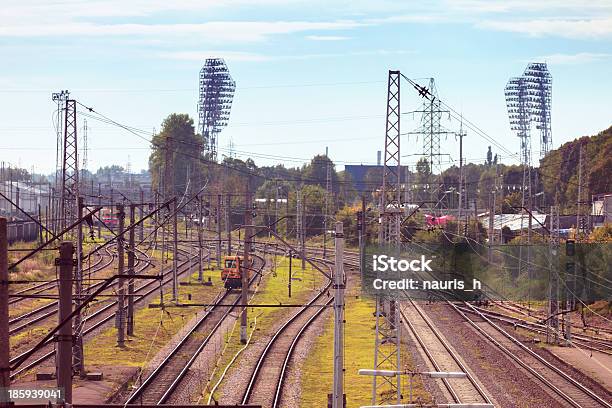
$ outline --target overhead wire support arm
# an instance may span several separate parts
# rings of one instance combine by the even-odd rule
[[[400,72],[401,77],[403,77],[409,84],[413,86],[414,89],[418,92],[420,96],[431,101],[435,100],[435,96],[431,93],[429,89],[417,83]]]
[[[69,231],[78,225],[85,220],[90,219],[96,213],[104,207],[96,207],[87,214],[62,230],[62,231],[34,249],[17,261],[8,266],[10,271],[24,261],[45,248],[53,242],[60,238]]]

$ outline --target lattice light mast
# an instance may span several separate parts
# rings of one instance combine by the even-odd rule
[[[524,72],[523,76],[527,85],[527,89],[531,119],[535,126],[540,132],[540,158],[545,157],[552,148],[551,113],[552,78],[547,68],[546,63],[530,63]]]
[[[551,113],[552,87],[552,78],[545,63],[530,63],[520,77],[511,78],[505,88],[506,101],[511,128],[521,140],[521,160],[522,164],[530,163],[531,153],[530,131],[533,124],[540,134],[540,158],[545,157],[552,148]]]
[[[531,144],[530,139],[531,117],[530,106],[527,87],[527,81],[523,76],[510,79],[505,89],[505,94],[506,102],[511,129],[516,133],[520,140],[521,156],[521,164],[526,165],[531,165]]]
[[[230,75],[229,70],[222,58],[208,58],[200,71],[199,78],[199,92],[198,113],[199,117],[198,130],[203,137],[204,141],[204,149],[209,159],[216,161],[217,157],[218,136],[222,129],[228,124],[235,88],[235,82]]]

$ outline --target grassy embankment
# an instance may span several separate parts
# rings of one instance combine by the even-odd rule
[[[366,405],[371,404],[372,376],[358,376],[358,369],[363,368],[373,368],[373,352],[375,341],[375,301],[360,296],[360,288],[358,284],[347,289],[345,303],[345,360],[344,391],[347,397],[347,407]],[[300,403],[302,407],[327,406],[327,394],[331,393],[333,382],[333,339],[334,335],[333,316],[326,321],[324,333],[319,337],[306,360],[302,369],[302,386]],[[413,385],[413,401],[420,397],[424,401],[431,401],[430,396],[425,390],[421,380],[415,377]],[[403,369],[412,369],[412,360],[406,348],[401,349]],[[404,402],[408,402],[408,378],[402,378]]]
[[[171,289],[164,287],[164,301],[166,305],[165,309],[144,307],[135,312],[135,335],[128,338],[123,348],[117,347],[117,330],[113,327],[105,329],[92,340],[87,342],[85,346],[85,357],[88,362],[88,369],[97,369],[102,370],[106,366],[142,367],[151,358],[197,313],[202,311],[203,307],[182,307],[172,306]],[[204,275],[204,281],[210,277],[214,284],[213,286],[179,286],[179,298],[181,304],[198,303],[206,303],[212,301],[219,291],[224,290],[220,281],[220,270],[205,270]],[[197,281],[197,271],[187,278],[191,281]],[[159,297],[151,300],[151,303],[159,303]]]

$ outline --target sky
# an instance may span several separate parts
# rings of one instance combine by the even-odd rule
[[[510,77],[521,75],[528,62],[546,62],[553,78],[552,121],[553,148],[582,135],[592,135],[612,125],[612,0],[458,0],[418,1],[366,0],[131,0],[45,0],[3,0],[0,14],[0,160],[46,174],[52,172],[56,164],[55,106],[50,93],[66,89],[82,104],[115,121],[153,133],[170,113],[188,113],[197,122],[198,73],[207,57],[223,57],[237,86],[229,123],[220,135],[219,154],[254,159],[258,165],[284,164],[289,167],[300,166],[316,154],[324,154],[326,148],[340,170],[344,164],[376,164],[376,153],[384,144],[387,80],[388,70],[396,70],[424,85],[433,76],[439,97],[474,126],[465,128],[464,155],[471,163],[484,161],[489,144],[503,163],[517,163],[519,143],[508,122],[503,89]],[[88,118],[88,168],[95,171],[100,166],[129,163],[134,172],[148,167],[149,143],[118,127]],[[420,125],[420,116],[409,112],[421,109],[422,100],[405,80],[401,85],[402,136],[401,141],[402,164],[414,165],[423,150],[423,138],[413,133]],[[458,163],[457,121],[443,114],[442,124],[450,133],[441,137],[442,166]],[[539,147],[535,135],[532,144],[536,161]],[[79,133],[83,134],[83,117],[79,115]]]

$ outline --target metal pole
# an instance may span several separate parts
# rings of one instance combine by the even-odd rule
[[[7,218],[0,218],[0,387],[2,394],[0,395],[1,401],[8,401],[6,391],[10,386],[10,365],[9,352],[10,348],[9,341],[9,325],[8,282],[9,278],[8,269],[8,247],[7,222]]]
[[[343,342],[344,332],[344,294],[345,284],[343,266],[344,239],[342,222],[336,222],[335,231],[335,277],[333,286],[335,290],[334,297],[334,309],[335,313],[334,332],[334,372],[332,408],[343,408],[344,393],[343,390],[343,383],[344,367],[343,362],[344,346]]]
[[[141,220],[144,216],[144,192],[142,188],[142,186],[140,186],[140,201],[139,211],[140,218]],[[139,234],[140,232],[139,238],[139,242],[145,241],[144,240],[144,230],[145,226],[143,221],[143,223],[141,223]]]
[[[278,224],[277,226],[278,218],[278,210],[279,210],[278,206],[278,202],[279,198],[277,180],[275,180],[275,209],[274,228],[274,232],[277,233],[278,233]]]
[[[82,335],[82,318],[81,313],[77,313],[74,317],[74,332],[75,336],[73,348],[73,363],[75,371],[83,377],[85,376],[84,357]],[[74,279],[74,292],[76,296],[75,303],[75,307],[79,307],[81,302],[82,290],[83,268],[82,263],[83,251],[82,247],[83,239],[83,231],[82,222],[77,225],[77,240],[76,252],[77,262]],[[82,197],[77,197],[77,215],[79,220],[83,218],[83,208],[84,206]]]
[[[43,236],[43,224],[41,204],[38,204],[38,220],[40,224],[39,225],[38,231],[39,237],[39,245],[42,245],[44,241]]]
[[[200,283],[203,279],[203,250],[202,245],[203,245],[202,241],[203,215],[203,202],[202,197],[199,198],[198,217],[199,221],[198,224],[198,228],[197,232],[198,234],[198,257],[199,261],[198,266],[198,280]]]
[[[288,285],[288,297],[291,298],[292,290],[292,263],[293,255],[292,250],[289,250],[289,258]]]
[[[217,194],[217,214],[216,221],[217,233],[216,252],[216,256],[217,268],[221,268],[221,243],[222,239],[221,224],[221,213],[222,207],[221,209],[222,198],[221,194]]]
[[[245,230],[244,245],[244,254],[243,259],[244,263],[241,276],[242,283],[241,290],[241,301],[244,306],[242,307],[241,317],[240,340],[242,344],[246,344],[247,340],[247,310],[249,282],[249,271],[252,266],[250,260],[250,254],[252,234],[252,198],[250,188],[250,177],[247,176],[246,185],[246,207],[244,217]]]
[[[231,196],[230,194],[226,194],[226,211],[225,216],[226,220],[227,242],[227,255],[230,256],[232,252],[232,245],[231,232],[232,228],[231,221]]]
[[[287,194],[285,210],[285,218],[286,216],[285,223],[285,229],[286,227],[285,236],[287,238],[289,238],[290,221],[289,212],[289,190],[287,187]]]
[[[98,206],[101,206],[102,204],[101,185],[102,184],[98,183]],[[101,224],[102,223],[98,222],[97,229],[97,234],[98,238],[101,238]]]
[[[128,282],[128,292],[127,323],[127,336],[133,336],[134,334],[134,281],[131,277]],[[135,229],[131,228],[129,232],[129,244],[127,264],[128,270],[128,275],[134,275],[135,273],[134,267],[135,261]],[[130,204],[130,225],[135,224],[135,215],[136,209],[134,204]]]
[[[120,347],[124,347],[125,335],[125,327],[124,308],[125,302],[124,283],[124,279],[120,278],[118,281],[118,296],[116,317],[115,324],[118,330],[117,335],[117,345]],[[124,239],[123,234],[125,217],[124,206],[121,204],[117,205],[118,217],[118,237],[117,242],[118,264],[118,275],[124,275]]]
[[[365,196],[361,196],[361,208],[362,206],[361,212],[362,212],[360,229],[359,230],[359,242],[360,264],[360,271],[363,275],[365,268],[365,245],[367,237],[366,228],[367,223],[366,222],[366,205]]]
[[[459,136],[459,190],[458,211],[458,215],[457,221],[458,230],[460,227],[462,215],[463,203],[463,137],[465,136],[461,130],[458,136]],[[457,233],[459,236],[459,229]]]
[[[56,355],[57,373],[57,386],[64,391],[64,403],[72,404],[72,319],[68,319],[58,330]],[[60,244],[60,256],[57,262],[59,265],[59,311],[58,316],[59,322],[63,322],[68,318],[72,311],[72,284],[73,258],[74,248],[72,242],[67,241]]]
[[[491,263],[492,261],[492,252],[491,247],[493,239],[493,234],[494,212],[494,195],[493,191],[489,191],[489,202],[488,237],[488,262]]]
[[[177,256],[178,248],[178,230],[177,207],[177,203],[176,198],[173,202],[173,258],[172,262],[173,278],[173,300],[178,302],[178,274],[177,276],[178,262]]]

